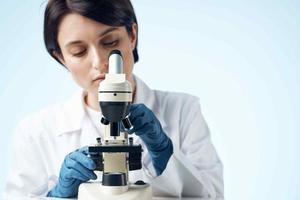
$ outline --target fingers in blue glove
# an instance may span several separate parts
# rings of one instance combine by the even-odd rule
[[[93,161],[91,160],[89,161],[87,157],[81,153],[77,152],[76,152],[72,154],[65,160],[65,164],[66,168],[68,168],[67,172],[66,177],[71,178],[80,179],[78,180],[86,181],[90,179],[95,180],[97,177],[95,173],[91,170],[95,169],[95,165]]]
[[[154,127],[156,118],[152,112],[143,104],[132,104],[130,108],[130,109],[131,114],[129,118],[134,126],[132,130],[128,133],[132,134],[131,133],[135,132],[136,135],[141,135],[145,133],[138,130],[149,130],[149,132],[152,132]]]
[[[62,182],[61,184],[66,187],[67,186],[68,186],[72,185],[75,180],[79,180],[85,182],[89,180],[91,178],[87,177],[80,172],[73,168],[67,168],[65,165],[64,169],[65,169],[64,175],[61,177],[60,177],[62,181],[67,181],[66,183]]]
[[[83,182],[85,182],[91,179],[96,179],[97,177],[93,171],[96,166],[93,160],[87,157],[88,151],[88,147],[83,147],[67,155],[65,158],[60,171],[59,180],[58,184],[50,191],[48,192],[47,196],[52,197],[73,197],[77,195],[79,185]]]
[[[132,104],[130,107],[129,111],[132,113],[133,119],[134,121],[137,118],[143,117],[145,115],[145,111],[146,111],[150,110],[143,104]]]
[[[86,168],[90,170],[94,170],[96,167],[96,165],[92,159],[86,156],[86,155],[79,151],[74,151],[76,152],[71,153],[69,157],[70,158],[81,164]]]
[[[88,155],[88,146],[83,146],[85,147],[82,147],[76,150],[75,152],[80,152],[84,154],[84,155]]]

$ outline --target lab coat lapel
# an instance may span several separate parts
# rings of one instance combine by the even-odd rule
[[[84,98],[86,94],[86,91],[80,90],[73,95],[62,107],[61,115],[59,115],[58,124],[58,128],[57,135],[60,136],[64,134],[76,134],[80,135],[80,147],[88,145],[95,144],[97,136],[98,138],[100,134],[101,133],[98,133],[96,129],[93,125],[87,114],[84,101]]]
[[[75,93],[68,101],[62,105],[60,115],[58,115],[57,126],[57,130],[56,132],[57,136],[61,136],[62,134],[66,134],[74,132],[77,132],[81,130],[83,120],[85,112],[84,111],[83,102],[83,98],[84,92],[81,90]]]
[[[100,132],[99,134],[97,130],[94,126],[92,122],[89,118],[87,114],[85,114],[82,125],[81,133],[81,137],[80,142],[81,147],[84,146],[88,146],[96,144],[96,138],[100,137]]]

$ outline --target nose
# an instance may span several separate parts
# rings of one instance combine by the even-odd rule
[[[100,73],[107,73],[108,71],[108,59],[106,55],[104,54],[106,53],[101,52],[97,49],[96,48],[92,50],[92,54],[91,58],[92,60],[92,68],[98,71],[100,71]]]

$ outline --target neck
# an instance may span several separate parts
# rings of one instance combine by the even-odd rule
[[[94,110],[99,111],[100,111],[100,109],[98,99],[98,93],[94,94],[96,93],[88,92],[87,95],[84,100],[85,100],[86,104],[91,108]],[[135,93],[136,85],[135,81],[132,76],[129,80],[131,84],[133,91],[133,100],[135,97]]]

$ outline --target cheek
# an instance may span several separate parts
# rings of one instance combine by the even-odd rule
[[[127,75],[130,75],[132,72],[134,63],[134,59],[132,51],[130,48],[126,48],[124,52],[123,50],[124,54],[124,70]]]
[[[88,67],[86,67],[84,62],[72,61],[70,61],[70,60],[66,62],[66,64],[69,70],[72,75],[73,79],[81,86],[85,88],[87,86],[88,78],[88,71],[89,73]]]

